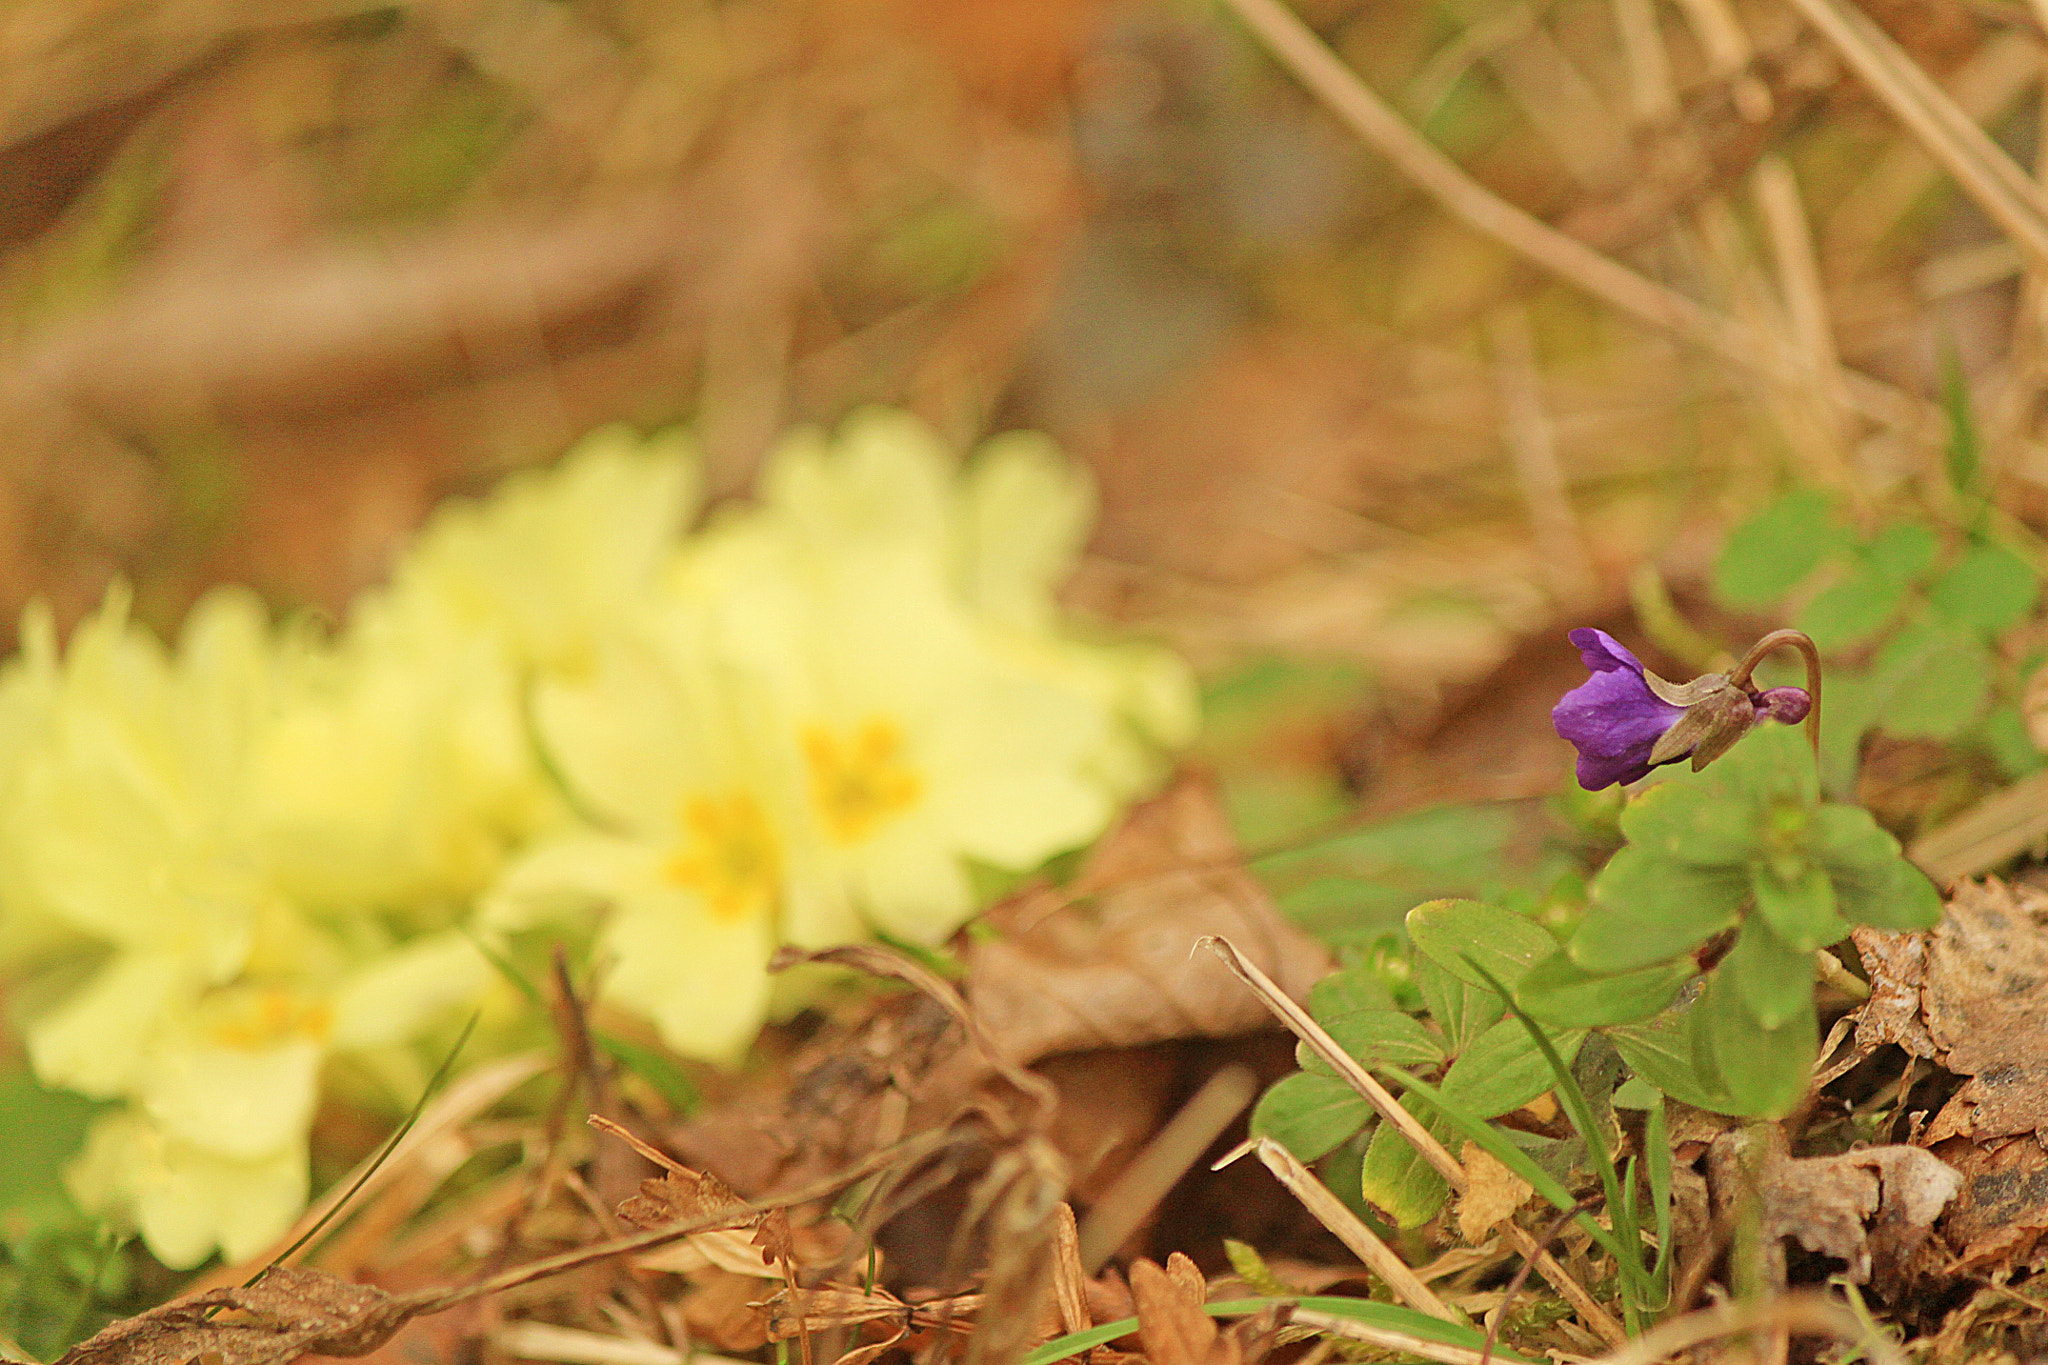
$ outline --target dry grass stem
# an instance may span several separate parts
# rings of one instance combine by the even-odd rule
[[[1713,1339],[1754,1331],[1831,1337],[1863,1352],[1874,1365],[1908,1365],[1907,1357],[1889,1337],[1868,1332],[1849,1310],[1818,1292],[1800,1292],[1758,1301],[1719,1304],[1665,1322],[1592,1365],[1649,1365]]]
[[[2048,772],[2031,776],[1988,796],[1954,818],[1918,837],[1907,849],[1907,857],[1938,884],[1947,885],[1962,878],[1978,875],[2048,839]]]
[[[1796,9],[1822,32],[1878,96],[1922,142],[1978,205],[2034,258],[2048,264],[2048,208],[2038,187],[1941,88],[1866,15],[1839,0],[1792,0]]]
[[[1810,472],[1817,482],[1848,492],[1852,498],[1861,496],[1861,482],[1852,475],[1845,454],[1845,402],[1839,358],[1808,219],[1794,173],[1783,158],[1773,155],[1762,158],[1752,172],[1751,186],[1770,240],[1781,296],[1794,339],[1808,361],[1810,383],[1816,391],[1815,414],[1825,433],[1819,444],[1828,466]]]
[[[1283,1146],[1267,1136],[1250,1139],[1216,1164],[1218,1168],[1236,1160],[1247,1151],[1253,1152],[1297,1201],[1384,1281],[1397,1298],[1410,1307],[1446,1321],[1465,1325],[1469,1320],[1438,1297],[1396,1253],[1338,1199],[1305,1165]]]
[[[1542,398],[1542,381],[1526,309],[1511,303],[1495,311],[1488,319],[1487,330],[1506,441],[1554,597],[1564,606],[1591,601],[1598,587],[1580,523],[1569,497],[1568,483],[1558,456],[1555,431]]]
[[[1803,382],[1805,365],[1789,343],[1747,327],[1641,275],[1496,196],[1416,132],[1278,0],[1226,0],[1280,62],[1379,153],[1466,223],[1629,315],[1683,337],[1738,366],[1794,388]],[[1881,381],[1853,371],[1845,377],[1845,397],[1860,413],[1882,423],[1911,430],[1938,427],[1939,415],[1931,406]]]
[[[745,1365],[727,1358],[700,1352],[686,1352],[655,1342],[614,1336],[535,1321],[521,1320],[503,1324],[491,1333],[490,1343],[502,1353],[534,1361],[562,1362],[566,1365],[685,1365]]]
[[[1251,1068],[1234,1064],[1218,1069],[1129,1163],[1092,1207],[1079,1231],[1078,1253],[1083,1272],[1090,1275],[1099,1270],[1153,1209],[1240,1113],[1256,1099],[1261,1085]]]
[[[1213,950],[1285,1025],[1312,1048],[1390,1124],[1394,1126],[1459,1195],[1470,1186],[1466,1171],[1453,1155],[1307,1013],[1227,940],[1205,935],[1194,946]],[[1527,1230],[1512,1222],[1501,1225],[1510,1242],[1573,1307],[1590,1328],[1616,1346],[1628,1339],[1624,1327],[1591,1296]]]
[[[1675,119],[1679,110],[1675,81],[1651,0],[1611,0],[1617,30],[1622,41],[1634,112],[1640,122],[1653,123]]]
[[[1489,1358],[1481,1351],[1439,1343],[1398,1331],[1374,1326],[1353,1319],[1307,1309],[1295,1309],[1289,1320],[1291,1325],[1309,1327],[1333,1336],[1370,1343],[1388,1350],[1450,1365],[1482,1365]],[[1491,1359],[1500,1360],[1496,1353]]]

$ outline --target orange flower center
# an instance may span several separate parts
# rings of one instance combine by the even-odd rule
[[[807,728],[801,740],[809,768],[811,796],[830,835],[842,844],[856,844],[871,836],[877,828],[915,804],[924,795],[924,779],[902,760],[903,740],[900,730],[889,720],[870,719],[848,736],[838,736],[820,725]]]
[[[781,880],[781,855],[775,833],[758,802],[747,792],[734,792],[719,798],[697,796],[684,799],[681,811],[682,845],[665,864],[666,875],[677,885],[698,892],[714,915],[732,921],[768,911]]]

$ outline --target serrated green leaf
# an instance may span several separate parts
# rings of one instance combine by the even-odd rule
[[[1491,1118],[1518,1108],[1552,1088],[1556,1077],[1521,1021],[1508,1016],[1493,1024],[1456,1058],[1439,1087],[1446,1102],[1479,1118]],[[1575,1057],[1584,1037],[1584,1030],[1572,1029],[1557,1032],[1550,1040],[1567,1064]]]
[[[1361,1165],[1362,1195],[1400,1228],[1413,1228],[1437,1215],[1449,1196],[1449,1187],[1442,1177],[1391,1124],[1381,1122],[1371,1137]],[[1454,1128],[1424,1104],[1404,1102],[1434,1135],[1453,1144],[1458,1140]]]
[[[1922,622],[1902,629],[1880,652],[1871,676],[1876,687],[1872,717],[1879,728],[1901,738],[1952,739],[1966,729],[1983,711],[1990,689],[1992,661],[1984,643],[1974,634],[1942,623]]]
[[[1668,1096],[1695,1107],[1723,1113],[1730,1112],[1733,1101],[1722,1086],[1710,1055],[1697,1043],[1701,1011],[1696,1003],[1667,1011],[1650,1021],[1601,1030],[1635,1075]]]
[[[1760,865],[1752,870],[1751,886],[1758,912],[1777,937],[1793,948],[1810,952],[1846,938],[1849,927],[1836,912],[1835,890],[1829,872],[1820,865],[1802,864],[1789,879],[1769,865]]]
[[[1811,950],[1802,950],[1782,939],[1768,924],[1753,917],[1745,923],[1731,951],[1716,970],[1716,976],[1725,981],[1732,981],[1749,1013],[1766,1029],[1775,1029],[1811,1007],[1814,969]]]
[[[1464,960],[1467,956],[1510,989],[1535,962],[1554,953],[1558,942],[1546,929],[1521,915],[1476,901],[1447,899],[1427,902],[1412,909],[1405,920],[1410,940],[1452,975],[1469,984],[1485,987],[1487,981]]]
[[[1935,612],[1956,624],[1988,633],[2000,632],[2026,618],[2039,597],[2040,581],[2027,562],[2008,547],[1995,543],[1978,543],[1970,546],[1928,590],[1929,605]]]
[[[1865,563],[1820,593],[1799,612],[1795,624],[1809,635],[1819,649],[1826,653],[1851,648],[1874,639],[1899,612],[1909,584]]]
[[[1748,802],[1726,798],[1723,781],[1706,784],[1669,780],[1648,788],[1629,802],[1620,819],[1621,828],[1630,843],[1662,854],[1679,862],[1703,867],[1746,863],[1758,850],[1757,814]]]
[[[1733,607],[1761,607],[1777,602],[1827,558],[1847,547],[1850,534],[1827,495],[1814,489],[1795,489],[1730,533],[1714,566],[1713,593],[1719,601]]]
[[[1930,928],[1939,921],[1942,906],[1939,892],[1923,873],[1906,860],[1896,838],[1878,826],[1868,811],[1859,807],[1830,804],[1814,811],[1808,835],[1809,852],[1831,875],[1839,914],[1847,921],[1899,932]]]
[[[1429,1016],[1443,1033],[1446,1047],[1453,1054],[1460,1052],[1501,1015],[1504,1006],[1489,988],[1470,984],[1455,977],[1426,956],[1418,956],[1413,963],[1413,979]]]
[[[1630,971],[1678,957],[1733,923],[1749,892],[1746,868],[1694,868],[1647,849],[1629,846],[1616,853],[1593,883],[1593,904],[1568,945],[1572,960],[1587,971],[1612,974]]]
[[[1280,1079],[1261,1096],[1250,1119],[1250,1133],[1273,1137],[1303,1162],[1316,1161],[1360,1131],[1373,1114],[1369,1104],[1349,1086],[1332,1077],[1299,1073]]]
[[[1698,1007],[1701,1017],[1696,1043],[1704,1043],[1732,1106],[1723,1112],[1750,1117],[1780,1117],[1792,1110],[1805,1096],[1817,1050],[1817,1026],[1811,990],[1802,993],[1803,1006],[1773,1027],[1765,1025],[1748,1006],[1742,991],[1720,971],[1709,978],[1707,989]]]
[[[1567,954],[1560,952],[1532,967],[1515,990],[1516,1001],[1534,1018],[1548,1025],[1587,1027],[1631,1023],[1647,1019],[1669,1005],[1694,971],[1693,963],[1685,957],[1620,974],[1593,974],[1573,963]]]
[[[1443,1061],[1446,1055],[1443,1042],[1417,1019],[1399,1010],[1362,1009],[1349,1011],[1318,1020],[1345,1052],[1368,1067],[1390,1064],[1406,1067],[1431,1067]],[[1335,1074],[1326,1061],[1305,1043],[1297,1043],[1297,1061],[1304,1071],[1331,1076]]]

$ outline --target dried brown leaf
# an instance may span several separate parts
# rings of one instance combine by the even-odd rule
[[[1097,849],[1071,888],[1027,894],[992,913],[1005,936],[977,943],[969,952],[965,993],[975,1016],[1010,1057],[1023,1063],[1060,1052],[1244,1033],[1270,1026],[1269,1017],[1210,955],[1189,952],[1196,940],[1209,935],[1226,936],[1297,998],[1331,966],[1326,951],[1284,918],[1246,870],[1210,781],[1190,775],[1135,810]]]
[[[1460,1234],[1469,1243],[1477,1244],[1493,1229],[1512,1216],[1533,1191],[1531,1185],[1475,1144],[1467,1141],[1460,1154],[1460,1161],[1467,1171],[1469,1183],[1459,1199],[1457,1212]]]
[[[1164,1269],[1142,1257],[1130,1267],[1130,1283],[1142,1342],[1153,1365],[1234,1365],[1240,1359],[1234,1339],[1222,1337],[1214,1320],[1201,1310],[1206,1287],[1192,1265]],[[1188,1271],[1194,1271],[1192,1284],[1188,1277]]]
[[[2026,1262],[2048,1228],[2048,1151],[2031,1135],[1985,1143],[1956,1137],[1939,1144],[1936,1152],[1961,1174],[1961,1187],[1943,1221],[1943,1233],[1950,1245],[1958,1249],[1954,1262],[1944,1269],[1977,1275]]]
[[[1782,1239],[1792,1237],[1809,1250],[1847,1262],[1847,1278],[1855,1283],[1896,1283],[1905,1265],[1927,1240],[1934,1223],[1961,1187],[1963,1175],[1930,1152],[1918,1147],[1895,1145],[1855,1150],[1830,1157],[1790,1158],[1782,1129],[1771,1127],[1736,1129],[1717,1139],[1709,1155],[1709,1173],[1716,1204],[1725,1211],[1747,1195],[1754,1195],[1770,1257],[1782,1282]]]
[[[1931,1122],[1924,1141],[1930,1145],[1952,1134],[1984,1139],[2023,1133],[2048,1134],[2048,1001],[2040,988],[2048,979],[2048,897],[2036,890],[1989,881],[1958,886],[1941,923],[1930,935],[1922,1010],[1929,1034],[1948,1070],[1970,1077]]]
[[[111,1325],[66,1353],[57,1365],[186,1365],[200,1358],[223,1365],[286,1365],[309,1353],[348,1357],[365,1355],[383,1344],[424,1306],[417,1301],[397,1299],[375,1287],[342,1280],[321,1271],[279,1266],[251,1286],[218,1288],[173,1301]]]

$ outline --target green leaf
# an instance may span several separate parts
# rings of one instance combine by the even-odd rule
[[[1490,989],[1462,981],[1437,964],[1433,958],[1418,956],[1413,963],[1413,979],[1429,1015],[1443,1032],[1448,1050],[1454,1054],[1460,1052],[1502,1013],[1501,1002]]]
[[[1382,1121],[1372,1135],[1362,1162],[1361,1185],[1364,1197],[1388,1216],[1399,1228],[1415,1228],[1440,1212],[1450,1193],[1446,1181],[1393,1126]],[[1424,1125],[1441,1140],[1457,1141],[1455,1130],[1422,1101],[1403,1101],[1405,1107],[1422,1119]]]
[[[1620,974],[1593,974],[1575,964],[1561,951],[1533,967],[1515,990],[1515,1001],[1533,1017],[1546,1024],[1564,1026],[1594,1026],[1632,1023],[1647,1019],[1668,1006],[1695,971],[1691,960],[1685,957]]]
[[[1443,1061],[1446,1055],[1444,1044],[1419,1021],[1405,1012],[1391,1009],[1364,1009],[1345,1012],[1319,1021],[1346,1053],[1369,1067],[1389,1063],[1397,1065],[1431,1067]],[[1304,1042],[1297,1044],[1297,1061],[1304,1071],[1331,1076],[1335,1074],[1324,1059]]]
[[[81,1148],[92,1119],[105,1107],[71,1091],[45,1089],[25,1069],[0,1073],[0,1171],[0,1224],[18,1232],[68,1216],[70,1207],[61,1179],[62,1169]]]
[[[1533,964],[1557,950],[1557,940],[1541,926],[1521,915],[1476,901],[1448,899],[1427,902],[1410,910],[1405,922],[1413,943],[1452,975],[1472,985],[1487,987],[1484,977],[1461,960],[1469,956],[1495,978],[1511,988]]]
[[[1760,865],[1752,870],[1751,885],[1759,915],[1790,948],[1813,951],[1846,938],[1849,927],[1836,913],[1835,892],[1829,873],[1823,867],[1807,864],[1799,867],[1789,879],[1769,865]]]
[[[1695,868],[1646,849],[1628,845],[1615,854],[1593,883],[1593,904],[1568,945],[1574,963],[1595,973],[1621,973],[1662,962],[1689,951],[1732,923],[1749,893],[1746,868]]]
[[[2010,783],[2048,766],[2048,758],[2034,743],[2019,705],[2009,702],[1995,706],[1985,718],[1982,730],[1983,742],[2003,776]]]
[[[1704,1044],[1732,1106],[1722,1112],[1751,1117],[1780,1117],[1792,1110],[1805,1096],[1817,1050],[1817,1030],[1812,991],[1803,992],[1803,1007],[1774,1027],[1765,1025],[1748,1006],[1741,990],[1719,971],[1711,976],[1698,1009],[1701,1019],[1695,1044]]]
[[[1939,540],[1929,528],[1917,522],[1898,522],[1885,526],[1862,551],[1862,557],[1877,572],[1900,582],[1910,582],[1921,578],[1932,566],[1940,550]]]
[[[1254,1135],[1272,1136],[1303,1162],[1316,1161],[1360,1131],[1373,1113],[1368,1103],[1349,1086],[1333,1077],[1298,1073],[1280,1079],[1262,1095],[1253,1112],[1249,1129]]]
[[[1930,620],[1903,628],[1880,651],[1872,676],[1877,689],[1872,711],[1876,725],[1886,732],[1902,738],[1953,739],[1982,713],[1989,693],[1992,661],[1985,645],[1976,634]]]
[[[1808,837],[1809,852],[1831,875],[1839,914],[1848,921],[1896,931],[1928,929],[1940,921],[1941,895],[1925,875],[1905,859],[1897,839],[1877,825],[1870,813],[1860,807],[1830,804],[1814,811]]]
[[[2039,579],[2024,559],[2004,545],[1988,542],[1971,545],[1929,589],[1929,604],[1934,611],[1955,624],[1989,633],[2000,632],[2027,617],[2039,597]]]
[[[1905,598],[1908,584],[1866,564],[1820,593],[1799,612],[1795,624],[1812,638],[1818,649],[1829,653],[1854,647],[1875,638],[1898,612]]]
[[[1716,970],[1716,976],[1725,981],[1732,980],[1748,1013],[1767,1029],[1775,1029],[1812,1007],[1813,969],[1812,951],[1799,949],[1771,931],[1771,925],[1754,918],[1746,922],[1728,956]]]
[[[1809,739],[1803,728],[1764,722],[1755,727],[1723,758],[1698,775],[1684,775],[1702,790],[1718,793],[1722,799],[1762,808],[1769,806],[1810,806],[1819,799],[1819,781]]]
[[[1551,1089],[1555,1080],[1547,1062],[1521,1022],[1509,1016],[1493,1024],[1456,1058],[1439,1087],[1445,1100],[1480,1118],[1491,1118],[1518,1108]],[[1583,1030],[1561,1031],[1550,1041],[1569,1064],[1584,1039]]]
[[[1759,848],[1756,813],[1746,802],[1727,799],[1720,781],[1710,786],[1670,779],[1652,786],[1630,801],[1619,821],[1630,844],[1653,850],[1677,861],[1701,867],[1747,862]]]
[[[1714,1112],[1731,1113],[1733,1102],[1697,1039],[1701,1013],[1698,1003],[1668,1011],[1647,1022],[1604,1029],[1603,1034],[1637,1076],[1661,1092],[1684,1103]]]
[[[1311,1015],[1326,1027],[1331,1019],[1342,1014],[1364,1009],[1393,1009],[1395,1004],[1392,994],[1381,974],[1369,964],[1360,962],[1327,974],[1312,986],[1308,1004]]]
[[[1846,548],[1851,535],[1826,494],[1813,489],[1795,489],[1736,529],[1727,538],[1714,568],[1713,593],[1721,603],[1734,607],[1759,607],[1774,604],[1826,559]]]

